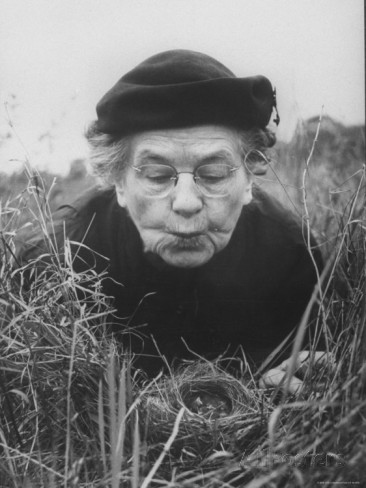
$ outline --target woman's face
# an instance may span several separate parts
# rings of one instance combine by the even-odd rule
[[[156,254],[167,263],[173,266],[190,268],[203,265],[227,245],[235,228],[243,206],[252,200],[251,182],[244,169],[242,162],[239,137],[235,132],[225,127],[210,125],[184,129],[157,130],[137,134],[131,138],[129,164],[123,178],[116,185],[117,197],[120,206],[127,208],[130,216],[139,231],[145,251]],[[202,192],[199,186],[204,179],[196,183],[192,173],[204,164],[209,172],[217,167],[236,168],[234,171],[228,170],[228,176],[224,183],[225,190],[220,189],[219,193]],[[159,178],[161,165],[174,167],[179,174],[175,184],[171,181],[168,193],[151,191],[150,184],[155,185]],[[151,172],[152,168],[157,169],[157,173]]]

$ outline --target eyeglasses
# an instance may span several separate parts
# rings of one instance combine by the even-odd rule
[[[242,166],[234,167],[224,163],[217,163],[215,164],[205,164],[198,167],[192,172],[178,172],[174,167],[163,164],[150,164],[131,167],[138,173],[138,180],[148,195],[152,196],[161,197],[167,196],[177,184],[178,180],[180,174],[192,174],[195,183],[202,193],[204,195],[212,197],[219,197],[227,195],[230,191],[231,187],[231,181],[234,173]]]

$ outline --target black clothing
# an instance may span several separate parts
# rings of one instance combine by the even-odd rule
[[[176,268],[162,263],[143,253],[141,240],[138,231],[125,210],[118,205],[114,189],[101,189],[93,188],[73,204],[61,207],[53,218],[57,241],[61,242],[64,237],[64,220],[66,225],[66,234],[71,240],[83,243],[96,252],[74,245],[74,270],[79,272],[91,267],[98,272],[107,271],[108,277],[104,279],[104,293],[114,298],[117,315],[126,320],[115,321],[114,330],[123,329],[123,323],[135,328],[143,335],[143,341],[135,337],[131,339],[134,352],[156,355],[156,349],[150,335],[154,337],[160,351],[167,359],[191,357],[183,341],[196,353],[210,359],[226,352],[229,356],[241,345],[246,353],[257,363],[265,358],[297,325],[311,295],[316,279],[315,270],[303,237],[301,226],[292,215],[275,200],[259,189],[255,189],[253,202],[244,207],[229,244],[204,265],[193,269]],[[156,364],[149,359],[142,365],[149,371],[155,371]],[[320,251],[315,250],[313,256],[321,269]]]

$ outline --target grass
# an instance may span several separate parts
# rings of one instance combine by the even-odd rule
[[[69,248],[66,242],[66,264],[60,261],[46,223],[50,216],[52,191],[28,166],[26,187],[18,196],[2,203],[0,221],[0,453],[0,487],[56,487],[167,487],[171,488],[190,487],[313,487],[319,484],[355,483],[365,486],[366,432],[366,331],[366,216],[365,167],[360,161],[352,167],[349,175],[330,175],[322,165],[311,167],[317,140],[315,136],[303,164],[294,168],[292,158],[282,155],[282,175],[273,162],[271,175],[282,195],[303,218],[305,239],[309,228],[318,234],[327,263],[326,273],[319,277],[319,286],[311,302],[318,306],[317,325],[326,335],[326,346],[336,363],[325,362],[317,368],[311,351],[308,367],[299,370],[305,385],[297,396],[286,395],[278,389],[266,390],[259,388],[259,373],[250,370],[243,357],[241,372],[234,378],[218,363],[199,361],[151,381],[132,368],[130,358],[105,331],[110,305],[100,290],[100,277],[96,275],[76,275],[72,270]],[[16,268],[15,248],[17,239],[21,239],[30,222],[38,227],[48,245],[48,254],[27,265]],[[35,265],[41,269],[45,258],[48,265],[35,281],[28,282]],[[85,291],[86,280],[94,281],[93,291],[80,300],[80,291]],[[213,409],[200,400],[205,395],[215,399],[219,405]],[[273,190],[274,182],[262,180],[261,184]],[[307,323],[305,315],[298,334],[304,333]],[[291,173],[290,183],[284,178]]]

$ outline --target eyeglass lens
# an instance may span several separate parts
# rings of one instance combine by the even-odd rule
[[[134,168],[138,174],[139,180],[149,194],[154,195],[168,194],[173,189],[177,182],[180,174],[190,172],[177,172],[174,167],[161,164],[149,164]],[[199,166],[195,171],[191,173],[197,185],[203,193],[211,195],[221,195],[226,194],[229,190],[231,177],[236,168],[226,164],[208,164]]]

